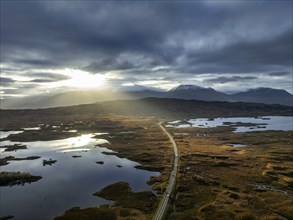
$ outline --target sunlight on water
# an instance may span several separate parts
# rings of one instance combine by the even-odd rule
[[[110,133],[106,132],[103,132],[99,133],[95,133],[95,135],[108,135]]]
[[[86,134],[88,135],[83,135],[76,137],[69,138],[62,140],[53,141],[50,145],[53,146],[57,146],[53,148],[51,149],[53,150],[63,152],[63,153],[70,152],[88,151],[92,149],[96,145],[109,144],[109,142],[105,139],[94,139],[95,134]],[[90,148],[84,148],[84,146],[88,146],[91,144],[92,147]]]
[[[68,145],[74,145],[74,147],[78,147],[83,146],[95,141],[92,137],[95,135],[89,134],[88,135],[84,135],[77,137],[69,138],[64,140],[64,143],[61,144]]]
[[[1,195],[0,205],[1,209],[1,215],[0,217],[11,214],[15,215],[15,220],[29,219],[44,220],[50,220],[64,212],[66,210],[78,206],[82,208],[91,207],[96,207],[102,204],[112,204],[113,202],[94,196],[93,193],[110,184],[121,181],[125,181],[129,183],[133,191],[151,190],[151,186],[146,183],[151,176],[158,176],[159,172],[154,172],[136,169],[137,163],[124,158],[120,158],[114,155],[107,155],[103,152],[115,152],[99,145],[106,144],[111,144],[105,139],[99,139],[93,138],[99,134],[94,133],[58,140],[46,141],[22,142],[0,141],[1,146],[7,145],[22,144],[27,146],[27,149],[1,153],[2,158],[10,156],[17,158],[25,158],[29,156],[38,156],[42,158],[31,160],[9,161],[9,165],[1,166],[1,171],[14,171],[27,172],[33,175],[39,175],[44,178],[36,182],[22,186],[4,187],[0,187]],[[43,160],[57,160],[53,165],[44,165]],[[98,161],[103,161],[102,165],[96,163]],[[11,131],[9,134],[15,133],[17,131]],[[34,209],[34,216],[30,215]]]
[[[232,146],[237,148],[238,147],[242,148],[240,147],[246,147],[246,145],[234,143],[233,144],[229,144]]]
[[[22,131],[0,131],[0,139],[5,138],[12,134],[18,134],[24,132]]]
[[[78,149],[73,149],[61,150],[60,152],[66,153],[69,152],[77,152],[88,151],[91,149],[87,148],[76,148]]]
[[[69,130],[65,132],[73,133],[77,132],[77,130]]]
[[[0,139],[5,138],[12,134],[18,134],[24,132],[22,131],[0,131]],[[29,128],[24,128],[22,129],[26,131],[33,130],[40,130],[40,127],[31,127]]]
[[[24,130],[40,130],[40,127],[32,127],[30,128],[24,128]]]

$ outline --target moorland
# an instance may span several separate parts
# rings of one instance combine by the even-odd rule
[[[120,182],[112,184],[96,192],[92,192],[94,196],[98,196],[114,201],[113,205],[105,205],[85,208],[73,207],[58,216],[55,220],[78,219],[152,219],[166,187],[171,169],[174,155],[172,146],[168,138],[158,125],[160,122],[181,119],[205,117],[224,117],[286,115],[292,116],[293,108],[288,106],[245,103],[211,102],[184,100],[147,98],[142,100],[114,101],[85,105],[47,109],[21,110],[0,110],[2,131],[24,131],[21,133],[13,134],[1,140],[19,141],[24,142],[46,140],[56,140],[73,136],[77,134],[63,131],[75,129],[80,134],[103,132],[111,135],[111,144],[106,146],[118,157],[126,158],[140,163],[136,168],[160,172],[160,176],[150,178],[148,184],[152,186],[153,191],[132,192],[127,182]],[[232,127],[202,128],[167,128],[179,147],[180,160],[176,189],[172,195],[166,214],[166,219],[293,219],[292,187],[292,131],[258,131],[246,133],[234,133]],[[247,146],[242,148],[234,148],[230,143],[239,143]],[[40,126],[40,130],[26,130],[22,128]],[[3,164],[13,162],[12,158],[4,159]]]

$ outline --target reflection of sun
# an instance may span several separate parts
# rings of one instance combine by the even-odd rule
[[[74,145],[74,147],[79,147],[84,146],[89,144],[89,143],[94,141],[95,140],[91,137],[95,136],[90,134],[88,135],[84,135],[77,137],[68,139],[69,145]]]
[[[55,146],[54,150],[59,151],[65,153],[65,152],[84,151],[88,151],[92,148],[97,144],[101,145],[102,144],[109,144],[109,142],[107,140],[103,139],[94,139],[95,134],[85,134],[87,135],[82,135],[80,136],[69,138],[55,142],[56,148]]]
[[[63,73],[64,74],[71,78],[70,79],[63,81],[65,86],[76,88],[93,89],[98,89],[105,86],[106,80],[104,75],[100,74],[92,74],[88,72],[75,69],[65,69]]]

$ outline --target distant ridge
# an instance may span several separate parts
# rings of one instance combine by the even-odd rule
[[[251,103],[243,103],[239,102],[235,103],[227,102],[214,102],[191,100],[164,98],[143,98],[145,99],[131,100],[122,100],[101,102],[93,104],[53,108],[43,109],[38,109],[0,110],[0,117],[5,119],[8,124],[2,122],[1,125],[2,129],[13,129],[12,126],[18,126],[17,123],[10,123],[12,122],[22,120],[32,124],[37,123],[36,120],[41,120],[40,123],[52,123],[52,121],[58,121],[69,115],[73,118],[76,116],[92,117],[96,115],[105,115],[110,114],[130,116],[140,116],[164,118],[169,118],[216,117],[257,116],[280,115],[285,115],[292,116],[293,112],[293,107],[288,106]],[[26,120],[31,117],[34,120]]]
[[[293,104],[293,95],[289,93],[285,90],[274,89],[270,88],[260,87],[261,88],[249,89],[248,91],[244,92],[237,93],[229,96],[231,97],[235,100],[245,102],[261,103],[272,104],[278,104],[292,106]]]
[[[293,106],[293,95],[284,90],[261,87],[247,90],[248,91],[231,94],[227,94],[218,91],[212,88],[207,88],[195,85],[180,85],[166,92],[145,89],[141,90],[129,91],[120,90],[116,91],[76,91],[66,92],[50,96],[35,96],[9,100],[9,99],[1,100],[1,104],[0,108],[5,109],[26,109],[30,108],[34,109],[39,108],[47,108],[54,107],[69,106],[114,100],[132,100],[150,97],[159,98],[171,98],[189,100],[215,101],[236,102],[262,103],[267,104],[278,104],[282,105]]]

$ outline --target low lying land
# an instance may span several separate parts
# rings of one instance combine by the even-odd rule
[[[9,164],[10,161],[14,161],[27,160],[33,160],[41,158],[38,156],[30,156],[23,158],[16,158],[13,156],[7,156],[9,157],[0,158],[0,166],[4,166],[8,164]]]
[[[53,219],[56,220],[72,220],[89,219],[110,220],[116,220],[118,216],[123,216],[126,212],[127,216],[133,212],[130,211],[132,210],[109,207],[109,205],[104,205],[100,207],[93,207],[89,208],[81,209],[78,207],[74,207],[69,210],[66,211],[63,216],[59,216]]]
[[[38,181],[39,180],[43,178],[40,176],[34,176],[28,173],[14,172],[0,172],[0,186],[7,186],[20,185],[24,185],[25,183],[29,183]]]
[[[170,99],[150,98],[144,98],[146,99],[121,101],[110,101],[93,104],[45,109],[23,110],[0,110],[1,126],[1,130],[12,130],[21,129],[20,124],[25,127],[29,127],[38,126],[38,124],[56,124],[61,121],[64,122],[73,122],[77,120],[85,121],[87,119],[92,119],[98,117],[122,115],[124,116],[137,117],[154,117],[160,119],[186,118],[207,117],[227,117],[265,115],[292,115],[293,107],[287,106],[250,103],[211,102],[191,100]],[[46,137],[51,136],[58,139],[58,133],[49,133],[47,130]],[[29,131],[26,135],[33,135],[35,131]]]
[[[292,153],[293,139],[292,131],[270,131],[239,133],[232,133],[231,128],[227,127],[219,127],[217,128],[167,128],[173,135],[179,147],[181,156],[180,170],[177,184],[176,197],[173,201],[172,207],[170,210],[168,219],[285,219],[293,219],[293,169],[292,165],[293,157]],[[233,147],[230,143],[239,143],[247,147]]]
[[[4,150],[5,152],[14,151],[25,149],[27,149],[26,145],[16,144],[12,145],[8,145],[0,146],[0,148],[4,148],[6,150]]]
[[[118,219],[123,219],[131,217],[131,219],[151,219],[153,215],[153,210],[155,210],[158,204],[157,197],[153,193],[149,191],[139,192],[132,192],[130,187],[128,183],[124,182],[119,182],[108,186],[97,192],[93,195],[101,197],[106,199],[115,201],[111,208],[108,206],[103,206],[99,208],[82,209],[78,208],[73,208],[65,212],[66,213],[62,216],[57,217],[53,220],[82,219]]]
[[[164,134],[158,125],[159,120],[149,117],[136,117],[118,116],[110,115],[112,116],[94,117],[75,117],[70,121],[66,118],[62,121],[51,123],[41,126],[40,130],[26,130],[22,133],[11,135],[4,140],[20,141],[24,142],[29,141],[46,140],[55,139],[56,136],[51,136],[52,130],[57,130],[59,138],[69,138],[73,133],[61,131],[66,128],[78,131],[74,133],[75,136],[83,134],[94,133],[105,133],[96,137],[99,138],[105,138],[111,143],[105,147],[115,151],[110,153],[123,158],[127,158],[140,164],[136,168],[147,170],[161,172],[161,176],[152,178],[149,182],[157,191],[158,195],[164,192],[172,164],[173,150]],[[64,216],[60,216],[55,219],[76,219],[71,216],[76,216],[78,220],[81,215],[83,220],[92,219],[94,215],[99,219],[109,219],[119,217],[119,219],[127,219],[131,217],[133,219],[151,219],[156,209],[159,199],[155,194],[150,191],[142,192],[131,192],[127,183],[122,183],[123,191],[115,190],[116,185],[114,184],[112,189],[115,195],[123,195],[123,199],[119,197],[113,197],[107,193],[107,188],[96,194],[106,199],[115,200],[114,207],[103,206],[99,208],[91,208],[87,209],[73,208],[65,212]],[[16,158],[10,157],[2,158],[3,162],[12,162]],[[25,127],[25,120],[23,124],[19,123],[18,129]],[[31,126],[36,127],[41,121],[37,121]],[[102,165],[102,161],[97,161],[98,163]],[[46,136],[46,131],[48,131],[49,136]]]
[[[108,102],[90,105],[38,110],[0,110],[1,130],[21,130],[25,127],[40,127],[40,130],[26,130],[22,133],[11,135],[3,140],[19,141],[23,142],[43,140],[55,140],[90,133],[109,133],[97,136],[109,140],[110,144],[105,147],[117,152],[112,154],[141,163],[136,168],[160,172],[162,176],[150,178],[149,183],[157,193],[157,197],[151,192],[132,192],[127,183],[117,183],[104,188],[94,195],[115,201],[113,206],[106,205],[99,207],[82,209],[77,207],[65,211],[64,215],[55,218],[55,220],[78,219],[151,219],[155,212],[161,195],[165,190],[172,166],[173,156],[173,150],[169,140],[158,125],[159,121],[189,118],[227,116],[292,115],[292,107],[273,105],[215,102],[204,102],[168,99],[143,99],[145,100]],[[168,128],[178,145],[180,153],[180,166],[175,195],[172,196],[172,200],[167,219],[288,219],[293,218],[292,187],[292,131],[272,131],[241,133],[233,133],[231,128],[227,127],[207,128]],[[232,147],[231,143],[238,143],[247,146],[240,148]],[[4,162],[13,162],[13,158],[7,158]],[[77,130],[74,134],[71,130]]]

